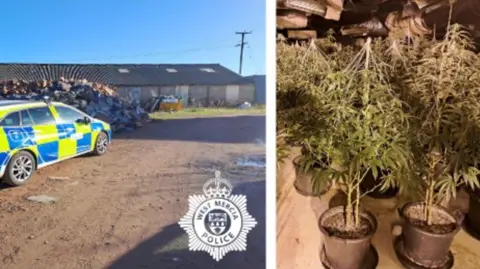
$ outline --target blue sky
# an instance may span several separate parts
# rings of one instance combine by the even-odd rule
[[[188,0],[178,1],[156,0],[2,0],[2,22],[0,26],[0,62],[17,63],[219,63],[238,73],[240,48],[235,46],[240,42],[240,35],[235,35],[236,31],[251,30],[252,34],[246,36],[247,45],[244,54],[243,75],[265,74],[265,0]]]

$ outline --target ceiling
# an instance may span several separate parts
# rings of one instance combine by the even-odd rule
[[[460,23],[471,33],[474,38],[480,38],[480,1],[476,0],[346,0],[277,0],[277,32],[289,39],[306,39],[324,37],[329,29],[333,29],[335,37],[347,39],[363,38],[368,36],[375,37],[396,36],[400,37],[434,35],[441,36],[444,32],[451,16],[451,23]]]

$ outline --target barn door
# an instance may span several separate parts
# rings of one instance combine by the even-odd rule
[[[237,85],[228,85],[226,88],[226,102],[230,104],[237,104],[239,100],[239,86]]]

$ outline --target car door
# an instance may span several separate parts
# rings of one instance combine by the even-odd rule
[[[90,123],[83,121],[87,115],[75,109],[61,105],[56,105],[53,107],[58,115],[58,127],[60,135],[60,155],[63,157],[67,157],[87,152],[92,150],[92,133]]]
[[[3,130],[7,142],[4,149],[2,146],[2,152],[8,152],[23,147],[25,133],[23,133],[20,122],[20,115],[18,111],[15,111],[5,116],[0,122],[0,126],[2,126]]]
[[[59,135],[57,130],[56,121],[51,111],[48,106],[41,106],[27,109],[21,112],[22,128],[27,128],[32,131],[32,136],[38,152],[38,165],[42,166],[59,160],[59,156],[58,152],[59,148]]]
[[[0,130],[0,141],[3,141],[0,144],[0,166],[4,167],[8,164],[9,159],[17,150],[28,147],[33,146],[34,142],[32,138],[33,136],[33,130],[30,128],[22,128],[20,118],[20,111],[15,111],[5,116],[0,122],[1,129]]]

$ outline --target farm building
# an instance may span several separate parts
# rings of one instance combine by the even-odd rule
[[[264,75],[253,75],[251,76],[247,76],[244,78],[248,79],[254,83],[256,91],[255,102],[258,104],[266,104],[266,76]]]
[[[183,99],[205,104],[218,101],[233,105],[246,101],[254,104],[256,100],[255,84],[249,80],[219,64],[0,64],[0,80],[24,80],[28,81],[57,80],[62,77],[66,79],[85,79],[91,82],[106,84],[116,87],[119,95],[144,103],[153,96],[169,95],[182,96]]]

